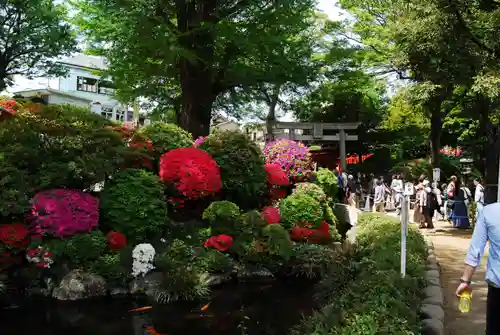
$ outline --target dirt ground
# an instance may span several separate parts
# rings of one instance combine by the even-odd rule
[[[487,286],[484,280],[485,276],[485,265],[486,257],[483,258],[481,267],[477,270],[473,280],[473,295],[471,303],[471,312],[463,314],[458,311],[458,301],[455,295],[455,290],[458,285],[463,269],[464,261],[472,233],[472,230],[463,231],[451,228],[450,223],[441,221],[435,224],[436,229],[424,232],[432,239],[434,243],[436,255],[441,268],[441,281],[445,302],[445,335],[481,335],[485,333],[485,325]]]

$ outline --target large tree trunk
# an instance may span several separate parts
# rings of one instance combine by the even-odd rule
[[[430,128],[429,141],[431,152],[431,163],[434,168],[439,167],[440,159],[440,142],[441,138],[443,121],[442,117],[441,108],[441,99],[439,99],[430,104],[430,119],[431,123]]]
[[[273,127],[276,120],[276,110],[279,99],[280,87],[280,85],[275,85],[271,93],[271,95],[268,95],[268,107],[269,105],[268,114],[266,120],[267,133],[266,136],[266,142],[272,141],[274,140]]]
[[[214,44],[215,39],[212,26],[216,24],[219,18],[215,15],[217,0],[203,0],[197,1],[177,0],[176,4],[178,28],[180,32],[179,42],[184,49],[192,51],[193,55],[183,57],[179,60],[180,78],[180,83],[182,94],[180,111],[177,116],[179,126],[191,133],[194,138],[209,135],[212,107],[216,97],[213,92],[214,78],[213,72]]]

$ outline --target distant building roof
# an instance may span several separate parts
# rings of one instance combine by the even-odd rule
[[[107,68],[106,61],[105,57],[96,56],[92,56],[81,54],[77,54],[77,55],[67,58],[60,60],[59,63],[80,67],[93,69],[97,69],[102,70]]]
[[[86,102],[91,102],[94,100],[87,98],[83,97],[66,92],[61,91],[59,90],[48,88],[40,89],[33,89],[15,92],[14,91],[14,95],[19,95],[28,98],[39,96],[44,96],[53,94],[66,96],[69,97],[79,100],[88,101]]]

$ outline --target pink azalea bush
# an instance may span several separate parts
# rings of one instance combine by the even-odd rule
[[[98,225],[99,213],[99,203],[97,199],[91,195],[77,190],[61,189],[54,189],[43,191],[36,194],[32,201],[31,216],[31,227],[34,233],[44,235],[51,235],[61,238],[68,237],[78,233],[90,232]]]
[[[308,148],[303,143],[294,141],[287,139],[278,139],[267,144],[264,149],[264,154],[266,158],[266,163],[279,165],[286,172],[289,177],[300,175],[311,169],[312,160]]]

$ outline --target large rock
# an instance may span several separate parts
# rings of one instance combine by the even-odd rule
[[[422,321],[422,335],[440,335],[444,334],[444,326],[442,321],[432,318],[434,319],[426,319]]]
[[[246,265],[244,265],[237,269],[237,278],[242,282],[257,282],[266,281],[274,279],[274,275],[267,269],[263,267]]]
[[[423,304],[421,307],[420,312],[423,316],[423,319],[433,318],[441,321],[443,320],[445,315],[444,312],[443,308],[441,306],[428,304]]]
[[[65,276],[57,287],[55,287],[52,293],[52,297],[59,300],[75,300],[86,299],[95,297],[104,296],[107,294],[107,285],[105,279],[98,275],[84,272],[80,270],[73,270]]]
[[[163,279],[163,274],[160,272],[151,272],[143,276],[139,276],[133,279],[130,285],[130,294],[144,294],[150,297],[154,297]]]
[[[424,293],[426,297],[423,301],[423,304],[430,304],[442,306],[443,304],[443,297],[442,288],[439,286],[428,286],[424,289]]]

